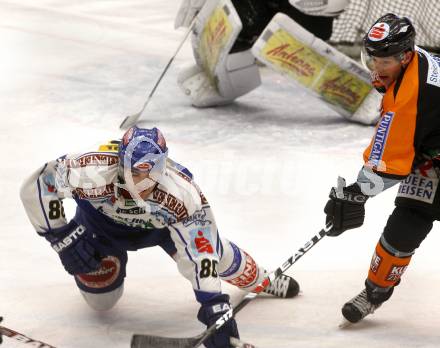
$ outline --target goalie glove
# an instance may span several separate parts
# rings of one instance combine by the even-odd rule
[[[314,16],[336,17],[341,14],[348,5],[350,1],[348,0],[289,0],[289,3],[294,7],[305,14]]]
[[[175,29],[182,27],[188,28],[194,18],[205,4],[207,0],[183,0],[175,19],[175,24],[174,22]]]
[[[365,215],[365,210],[364,206],[368,198],[365,194],[363,194],[358,184],[356,183],[346,187],[341,188],[342,192],[337,192],[337,189],[333,187],[330,192],[329,199],[324,209],[326,215],[326,223],[331,222],[333,223],[333,228],[326,234],[330,236],[337,236],[347,230],[359,227],[363,224]]]

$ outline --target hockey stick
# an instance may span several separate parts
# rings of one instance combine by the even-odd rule
[[[0,325],[0,345],[2,341],[1,338],[2,334],[3,335],[16,340],[31,347],[44,348],[55,348],[55,347],[46,343],[32,339],[22,334],[10,329]],[[0,322],[1,322],[3,318],[1,316],[0,318]]]
[[[274,280],[288,269],[307,252],[321,240],[333,226],[333,223],[328,223],[325,227],[314,236],[301,248],[293,255],[288,258],[281,266],[267,276],[256,288],[254,292],[248,293],[232,310],[232,308],[224,314],[211,326],[199,335],[187,338],[171,338],[158,336],[142,335],[134,335],[131,348],[156,348],[160,347],[165,348],[197,348],[209,337],[213,334],[257,296],[273,282]],[[142,341],[145,345],[133,345],[140,341],[139,337],[143,337]],[[138,337],[136,341],[134,337]]]
[[[194,17],[178,47],[159,77],[156,83],[150,93],[141,110],[137,113],[126,117],[120,125],[121,130],[127,129],[136,124],[152,98],[158,86],[171,65],[180,50],[190,34],[191,33],[196,22],[197,17],[198,16]]]
[[[132,338],[131,344],[131,348],[183,348],[192,347],[202,338],[202,334],[194,337],[188,338],[171,338],[156,336],[149,335],[135,334]],[[236,338],[231,337],[231,345],[236,348],[258,348],[253,345],[242,341]]]

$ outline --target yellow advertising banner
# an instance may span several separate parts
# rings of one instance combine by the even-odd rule
[[[233,32],[233,28],[230,22],[224,6],[218,6],[214,11],[210,18],[207,22],[203,30],[201,38],[201,43],[199,49],[200,50],[199,55],[203,61],[203,65],[207,73],[213,78],[215,68],[220,57],[223,48],[228,42]]]
[[[354,113],[371,89],[371,85],[354,74],[347,71],[342,68],[292,36],[286,31],[280,28],[266,38],[266,42],[262,49],[261,54],[264,59],[267,63],[271,64],[274,69],[286,74],[294,80],[317,93],[328,102],[338,106],[351,113]]]

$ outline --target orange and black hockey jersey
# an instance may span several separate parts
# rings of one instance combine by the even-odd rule
[[[440,57],[435,56],[417,47],[416,53],[410,63],[395,82],[389,87],[384,96],[381,117],[376,127],[375,133],[370,144],[364,153],[364,160],[367,167],[371,167],[379,175],[399,179],[403,178],[410,174],[415,159],[425,153],[440,149]]]

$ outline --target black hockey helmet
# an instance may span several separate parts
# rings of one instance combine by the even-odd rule
[[[393,13],[388,13],[377,20],[365,36],[363,40],[365,50],[368,55],[378,57],[386,57],[398,55],[400,53],[408,51],[414,51],[415,43],[415,36],[416,32],[414,27],[410,20],[406,17],[399,17]]]

